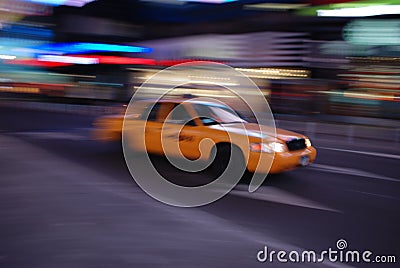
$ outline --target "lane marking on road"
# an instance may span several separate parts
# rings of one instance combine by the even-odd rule
[[[368,178],[381,180],[395,182],[400,182],[400,180],[398,179],[393,178],[384,176],[377,174],[356,169],[351,168],[339,167],[321,164],[314,164],[307,168],[325,172],[326,172],[338,174],[343,174],[355,176]]]
[[[327,147],[318,147],[318,149],[322,149],[336,151],[352,153],[365,155],[381,157],[396,159],[400,159],[400,155],[392,154],[381,153],[375,152],[362,151],[354,150],[343,149]]]
[[[370,195],[372,196],[379,197],[387,199],[397,200],[396,201],[400,200],[399,198],[392,196],[380,194],[373,193],[361,191],[355,190],[346,190],[346,191],[358,193],[366,195]]]
[[[64,140],[81,141],[86,141],[90,139],[85,135],[76,133],[68,132],[47,131],[38,131],[36,132],[14,132],[13,134],[17,135],[18,136],[27,137],[37,139],[60,139]]]
[[[277,203],[294,206],[307,208],[328,211],[332,212],[343,213],[342,211],[328,207],[317,202],[298,196],[294,194],[272,186],[261,186],[257,191],[252,193],[248,192],[248,187],[244,185],[240,185],[230,192],[230,194],[251,199]]]

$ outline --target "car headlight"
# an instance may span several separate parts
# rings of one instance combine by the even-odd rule
[[[251,143],[250,146],[250,150],[254,152],[263,152],[267,153],[280,152],[284,152],[285,150],[285,145],[277,142],[271,142],[267,143]]]
[[[305,141],[305,143],[307,147],[311,147],[312,145],[310,139],[306,138]]]

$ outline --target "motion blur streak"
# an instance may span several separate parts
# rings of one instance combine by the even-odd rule
[[[348,8],[343,8],[331,10],[317,10],[318,16],[344,17],[362,17],[382,15],[395,14],[400,14],[400,5],[377,5],[375,6],[362,7]]]
[[[400,214],[399,160],[400,138],[400,22],[398,15],[399,0],[370,0],[362,1],[340,0],[236,0],[195,1],[177,0],[0,0],[0,267],[161,267],[261,267],[256,254],[267,244],[270,250],[320,250],[335,246],[336,241],[343,238],[354,249],[368,249],[379,254],[400,256],[398,243]],[[121,142],[102,143],[93,135],[98,118],[104,118],[114,140],[122,138],[118,133],[129,101],[142,83],[167,67],[182,63],[191,63],[194,70],[202,70],[197,61],[226,64],[251,79],[260,89],[271,108],[277,127],[306,135],[318,152],[313,165],[269,176],[255,193],[248,193],[250,173],[245,173],[239,185],[228,195],[214,203],[193,209],[176,208],[159,203],[146,195],[131,178],[123,158]],[[238,107],[238,97],[225,87],[238,87],[237,77],[224,77],[218,72],[188,74],[183,72],[165,75],[146,87],[146,99],[164,93],[171,82],[182,84],[171,92],[170,99],[216,98],[236,108],[248,122],[256,121],[245,105]],[[176,170],[161,156],[149,155],[159,172],[176,184],[190,187],[208,184],[212,179],[208,171],[193,173]],[[310,267],[309,262],[269,266]],[[251,96],[257,96],[248,88],[239,88]],[[324,266],[345,266],[338,263],[323,263]],[[399,267],[398,263],[386,264],[381,267]],[[358,263],[356,267],[375,267]],[[253,149],[263,149],[259,142]]]

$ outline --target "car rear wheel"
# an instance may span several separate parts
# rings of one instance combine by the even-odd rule
[[[214,159],[210,165],[210,169],[213,176],[218,177],[222,175],[225,171],[225,175],[234,176],[243,174],[246,168],[243,154],[241,149],[234,145],[230,144],[219,144],[214,147],[211,153],[210,159]]]

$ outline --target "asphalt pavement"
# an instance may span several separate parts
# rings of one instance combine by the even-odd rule
[[[399,239],[400,207],[400,143],[383,140],[348,138],[338,135],[316,135],[312,141],[318,152],[317,160],[313,165],[278,175],[271,175],[255,193],[248,193],[246,183],[241,183],[228,195],[211,204],[195,208],[180,208],[162,204],[145,194],[131,177],[125,163],[120,143],[101,143],[92,140],[90,134],[93,115],[71,114],[55,112],[0,108],[0,267],[294,267],[398,267],[400,255]],[[277,260],[261,262],[257,259],[258,252],[267,246],[269,251],[314,251],[319,255],[330,248],[338,251],[337,242],[341,238],[347,242],[346,250],[372,251],[372,263],[358,262],[329,262],[317,263],[289,261],[283,264]],[[200,182],[206,179],[202,174],[190,174],[172,169],[163,157],[154,157],[159,168],[183,183],[188,180]],[[395,255],[397,263],[377,263],[376,256],[386,259]]]

